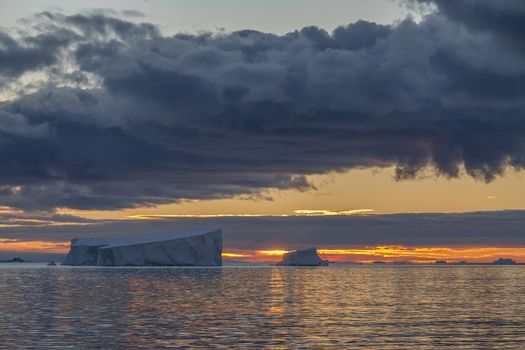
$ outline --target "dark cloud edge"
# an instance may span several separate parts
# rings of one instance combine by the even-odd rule
[[[48,12],[38,14],[33,33],[14,38],[7,33],[0,34],[0,76],[11,80],[30,70],[45,70],[52,78],[32,93],[0,106],[0,204],[27,210],[52,210],[58,207],[107,210],[172,203],[185,199],[228,198],[245,194],[257,196],[266,188],[310,190],[306,175],[368,167],[398,166],[395,175],[399,179],[415,179],[422,170],[433,166],[439,176],[458,177],[462,166],[470,177],[490,182],[510,167],[520,171],[525,164],[525,102],[522,95],[525,84],[524,50],[514,38],[524,33],[522,25],[506,25],[502,18],[511,18],[510,24],[525,16],[519,1],[507,1],[505,6],[486,1],[433,1],[438,10],[417,23],[407,19],[392,27],[364,21],[340,27],[330,33],[312,26],[283,36],[247,30],[232,33],[164,36],[150,23],[136,23],[101,13],[67,15]],[[72,72],[63,69],[64,59],[78,67]],[[93,78],[100,79],[101,86],[89,87]],[[58,87],[65,82],[76,87]]]

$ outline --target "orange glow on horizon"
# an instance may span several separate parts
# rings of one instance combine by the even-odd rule
[[[500,256],[525,257],[525,247],[430,247],[416,247],[394,246],[379,246],[375,247],[370,247],[354,249],[322,249],[318,250],[319,254],[325,256],[371,256],[385,259],[385,261],[399,261],[399,258],[407,258],[414,262],[420,262],[438,260],[449,260],[453,261],[458,260],[491,261]]]
[[[242,258],[249,257],[249,255],[242,254],[230,253],[226,252],[222,252],[222,257],[229,258]]]
[[[254,252],[258,255],[269,256],[275,256],[279,257],[283,255],[289,251],[286,250],[259,250]]]
[[[58,242],[36,241],[21,241],[13,239],[0,239],[0,251],[9,252],[19,252],[42,253],[68,253],[70,246],[70,242]]]
[[[154,220],[170,218],[210,218],[233,217],[286,217],[309,216],[357,216],[370,215],[375,211],[372,209],[362,209],[340,210],[328,210],[324,209],[314,210],[293,210],[293,213],[281,213],[283,214],[275,213],[225,213],[203,214],[140,214],[128,215],[127,218],[137,220]],[[72,214],[73,212],[62,209],[62,213],[67,214]]]
[[[324,259],[334,262],[369,263],[378,261],[389,263],[398,262],[421,263],[432,263],[438,260],[444,260],[450,263],[455,263],[465,260],[471,263],[489,263],[501,257],[510,258],[519,262],[525,262],[525,247],[412,247],[393,245],[395,246],[380,246],[333,249],[323,248],[318,250],[319,255]],[[70,242],[23,241],[7,238],[0,238],[0,251],[7,252],[50,253],[65,254],[69,251]],[[238,250],[234,249],[222,252],[222,258],[239,261],[259,263],[266,262],[278,262],[283,255],[290,250],[279,249],[263,250]]]
[[[318,252],[321,257],[332,262],[343,262],[366,263],[378,261],[387,262],[433,263],[438,260],[445,260],[450,263],[455,263],[465,260],[472,263],[489,263],[501,257],[511,258],[519,262],[525,262],[525,247],[417,247],[395,246],[377,246],[373,247],[359,247],[347,249],[318,249]],[[253,262],[277,262],[289,250],[277,249],[272,250],[242,251],[238,252],[248,257],[244,261]]]

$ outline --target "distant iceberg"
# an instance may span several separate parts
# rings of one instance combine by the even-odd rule
[[[506,258],[499,258],[493,262],[493,264],[500,265],[511,265],[516,263],[515,260]]]
[[[104,238],[76,238],[71,241],[71,249],[62,265],[85,266],[222,266],[222,230],[218,230],[198,230],[161,234],[124,237]]]
[[[0,262],[9,263],[24,263],[25,261],[25,260],[19,257],[14,257],[14,258],[7,260],[0,260]]]
[[[328,265],[328,261],[320,258],[315,247],[310,248],[292,251],[284,254],[282,260],[275,265],[281,266],[324,266]]]

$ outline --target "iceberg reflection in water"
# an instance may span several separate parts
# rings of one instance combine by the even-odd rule
[[[169,347],[208,348],[319,348],[442,349],[448,347],[452,349],[522,349],[525,336],[525,304],[522,297],[525,292],[525,266],[358,266],[301,268],[279,267],[159,268],[46,267],[44,263],[41,267],[28,266],[0,268],[0,344],[8,348],[27,347],[80,346],[86,348],[157,348]]]

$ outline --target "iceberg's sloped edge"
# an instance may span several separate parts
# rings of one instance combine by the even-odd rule
[[[98,238],[76,238],[71,241],[71,249],[62,265],[83,266],[222,266],[222,230],[216,230],[193,230],[162,234],[122,237]]]
[[[303,249],[288,252],[284,254],[282,260],[275,265],[279,266],[327,266],[329,262],[320,258],[315,247]]]

